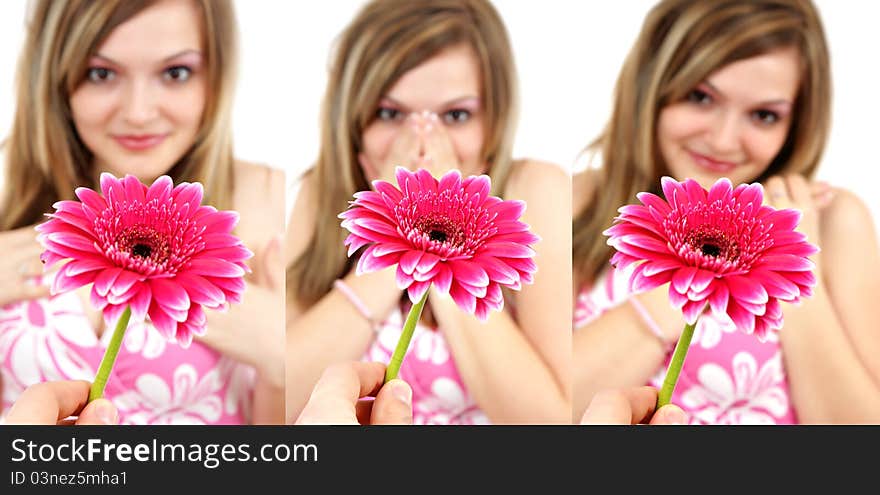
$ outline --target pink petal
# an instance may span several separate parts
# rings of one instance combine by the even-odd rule
[[[694,267],[684,267],[675,272],[675,273],[672,277],[672,283],[676,291],[680,293],[686,294],[690,285],[698,272],[698,268]]]
[[[201,276],[189,273],[180,273],[175,278],[176,282],[180,285],[185,288],[191,302],[212,308],[220,306],[225,300],[225,296],[222,290]]]
[[[149,202],[155,200],[161,204],[167,202],[171,195],[171,192],[173,188],[173,182],[169,176],[165,175],[158,177],[148,189],[146,195],[146,201]]]
[[[514,243],[508,242],[489,242],[484,244],[481,253],[501,258],[530,258],[534,257],[536,253],[529,247]]]
[[[422,251],[411,250],[406,252],[401,256],[399,261],[400,265],[404,272],[408,274],[412,274],[419,262],[421,258],[423,253]]]
[[[479,264],[463,260],[458,260],[449,263],[455,279],[462,283],[478,287],[484,287],[488,285],[489,281],[489,276]]]
[[[722,314],[726,313],[728,304],[729,292],[726,285],[722,284],[716,284],[712,293],[709,298],[709,302],[714,313],[718,314]]]
[[[682,311],[685,321],[689,324],[694,324],[702,313],[706,305],[706,301],[689,301],[682,307]]]
[[[470,314],[474,314],[476,309],[476,298],[470,293],[458,284],[453,284],[450,289],[449,293],[456,304],[458,306],[463,310]]]
[[[396,275],[396,283],[398,288],[402,290],[406,290],[414,281],[412,275],[404,272],[400,264],[399,263],[395,271]]]
[[[182,311],[187,311],[190,306],[190,299],[185,289],[178,283],[166,279],[157,278],[149,280],[154,301],[164,308]]]
[[[414,304],[418,303],[430,286],[430,282],[415,282],[408,287],[407,291],[410,301]]]
[[[201,259],[197,258],[191,260],[186,269],[187,272],[197,275],[209,275],[217,277],[241,277],[245,275],[245,270],[241,267],[231,262],[220,259]]]
[[[733,322],[740,331],[750,334],[754,332],[755,319],[754,315],[740,306],[733,300],[729,300],[727,312]]]
[[[453,273],[447,264],[443,263],[438,265],[440,268],[433,280],[434,285],[436,286],[441,293],[449,293],[453,278]]]
[[[95,277],[94,287],[99,295],[106,297],[108,294],[112,285],[122,270],[121,268],[110,268],[98,274],[96,278]]]
[[[152,302],[152,292],[148,283],[140,284],[140,288],[130,300],[129,302],[132,312],[132,317],[137,321],[143,321],[145,318]]]
[[[768,300],[768,294],[764,287],[759,283],[748,277],[740,276],[729,276],[724,279],[730,292],[731,297],[739,301],[748,302],[754,304],[766,304]]]
[[[499,283],[506,284],[512,283],[519,279],[519,273],[507,264],[491,256],[479,256],[474,258],[474,262],[478,263],[486,272],[490,279]],[[520,258],[524,260],[529,258]]]

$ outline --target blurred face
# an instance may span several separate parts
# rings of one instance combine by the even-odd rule
[[[413,114],[423,115],[436,114],[436,120],[431,124],[439,127],[439,139],[447,140],[463,174],[470,175],[485,172],[486,167],[480,159],[484,138],[484,117],[481,99],[482,87],[479,62],[469,45],[463,44],[446,49],[407,72],[396,82],[381,100],[374,119],[363,132],[363,152],[371,163],[385,163],[396,140],[404,139],[402,134],[413,120],[406,118]],[[421,152],[430,153],[431,140],[425,137],[425,142],[415,145],[422,147]]]
[[[206,100],[206,72],[202,49],[202,29],[200,12],[194,2],[179,0],[163,0],[142,11],[113,30],[90,59],[85,78],[69,99],[75,127],[81,138],[94,155],[96,172],[107,171],[119,176],[130,174],[137,176],[142,182],[149,182],[168,171],[193,144],[201,122]]]
[[[782,148],[791,125],[793,108],[800,80],[800,58],[797,49],[786,48],[732,63],[716,71],[688,94],[684,100],[667,106],[660,111],[657,133],[658,146],[668,169],[677,180],[693,178],[704,187],[710,187],[719,177],[727,177],[735,184],[751,182],[764,172]]]

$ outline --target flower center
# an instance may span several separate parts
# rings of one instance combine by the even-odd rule
[[[159,264],[167,261],[170,255],[170,247],[168,241],[165,236],[146,226],[140,225],[125,228],[116,239],[119,250],[124,253],[128,253],[131,258],[137,258]]]
[[[429,238],[434,241],[443,242],[445,242],[447,238],[446,233],[441,230],[434,229],[436,230],[431,230],[429,234]]]
[[[701,247],[701,251],[704,255],[716,257],[720,255],[721,251],[720,247],[716,245],[709,243],[704,243]]]
[[[148,258],[152,250],[152,248],[148,245],[139,243],[134,245],[132,249],[132,255],[137,256],[143,258]]]
[[[446,243],[456,245],[464,242],[464,234],[461,229],[451,219],[435,215],[431,215],[416,223],[416,228],[420,231],[431,241],[441,244]]]
[[[715,227],[703,225],[688,234],[686,242],[691,246],[694,251],[698,252],[706,257],[717,258],[728,261],[736,261],[740,255],[740,248],[737,242],[724,232]]]

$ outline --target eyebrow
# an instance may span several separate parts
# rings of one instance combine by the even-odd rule
[[[758,101],[757,105],[777,105],[792,106],[792,102],[785,99],[773,99],[775,100],[770,100],[759,102]],[[707,86],[714,92],[722,96],[725,96],[724,92],[723,92],[710,82],[707,80],[702,83]]]
[[[192,49],[187,49],[169,56],[168,56],[161,60],[161,63],[166,63],[170,61],[191,53],[201,57],[202,54],[200,50]],[[103,54],[97,53],[92,57],[101,59],[114,65],[120,66],[124,65]]]
[[[456,98],[447,101],[441,104],[441,107],[446,108],[456,105],[458,105],[468,102],[475,101],[476,103],[480,103],[480,98],[475,96],[464,96]],[[386,100],[392,104],[405,110],[409,109],[408,107],[390,96],[387,95],[382,97],[382,100]]]

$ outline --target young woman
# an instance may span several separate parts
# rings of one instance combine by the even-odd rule
[[[316,163],[302,178],[292,214],[288,280],[287,420],[296,419],[325,368],[335,363],[362,359],[387,363],[400,334],[405,315],[393,268],[358,276],[354,270],[356,255],[347,259],[338,214],[346,209],[355,192],[368,189],[373,179],[394,180],[395,166],[427,169],[436,177],[453,168],[465,175],[489,174],[496,196],[524,200],[528,206],[523,219],[542,240],[535,247],[538,270],[533,283],[507,296],[504,311],[491,314],[486,324],[459,310],[450,298],[433,289],[399,376],[411,385],[415,423],[539,423],[570,422],[570,305],[558,297],[570,287],[569,257],[570,229],[559,213],[570,212],[570,178],[561,168],[529,160],[512,160],[511,153],[516,103],[515,69],[505,28],[496,10],[485,0],[376,0],[365,5],[340,36],[333,56],[323,108],[320,153]]]
[[[51,380],[93,380],[110,336],[100,315],[89,303],[88,288],[50,298],[46,289],[52,274],[43,277],[34,227],[59,199],[72,199],[76,186],[96,188],[99,174],[106,171],[118,177],[130,174],[148,184],[165,173],[177,183],[199,181],[205,188],[205,204],[240,212],[236,233],[256,255],[248,261],[251,271],[242,302],[225,313],[208,311],[208,333],[186,350],[167,341],[149,324],[131,324],[105,394],[118,407],[120,423],[278,423],[283,421],[283,265],[280,242],[284,232],[282,176],[272,169],[236,160],[232,153],[230,110],[236,67],[236,22],[231,2],[190,0],[69,2],[37,1],[32,9],[17,78],[17,105],[11,133],[3,150],[6,176],[0,210],[0,245],[8,255],[0,261],[0,367],[3,377],[3,404],[6,409],[28,385]]]
[[[784,328],[765,343],[736,329],[731,323],[702,317],[672,400],[690,413],[692,423],[830,423],[875,422],[880,418],[880,336],[876,322],[880,314],[874,299],[880,287],[880,253],[868,210],[854,194],[811,181],[821,158],[829,128],[831,88],[829,58],[822,26],[814,5],[804,0],[719,1],[667,0],[656,5],[649,14],[618,78],[612,117],[594,147],[601,152],[602,166],[574,177],[573,259],[577,292],[574,344],[575,418],[599,390],[647,384],[661,385],[670,353],[684,325],[683,316],[669,305],[666,286],[640,295],[628,292],[628,274],[610,268],[611,250],[603,234],[621,205],[634,203],[637,191],[660,193],[660,177],[693,178],[706,188],[723,176],[735,183],[763,183],[766,203],[777,208],[796,208],[804,212],[799,228],[822,252],[813,257],[818,286],[800,305],[784,305]]]

